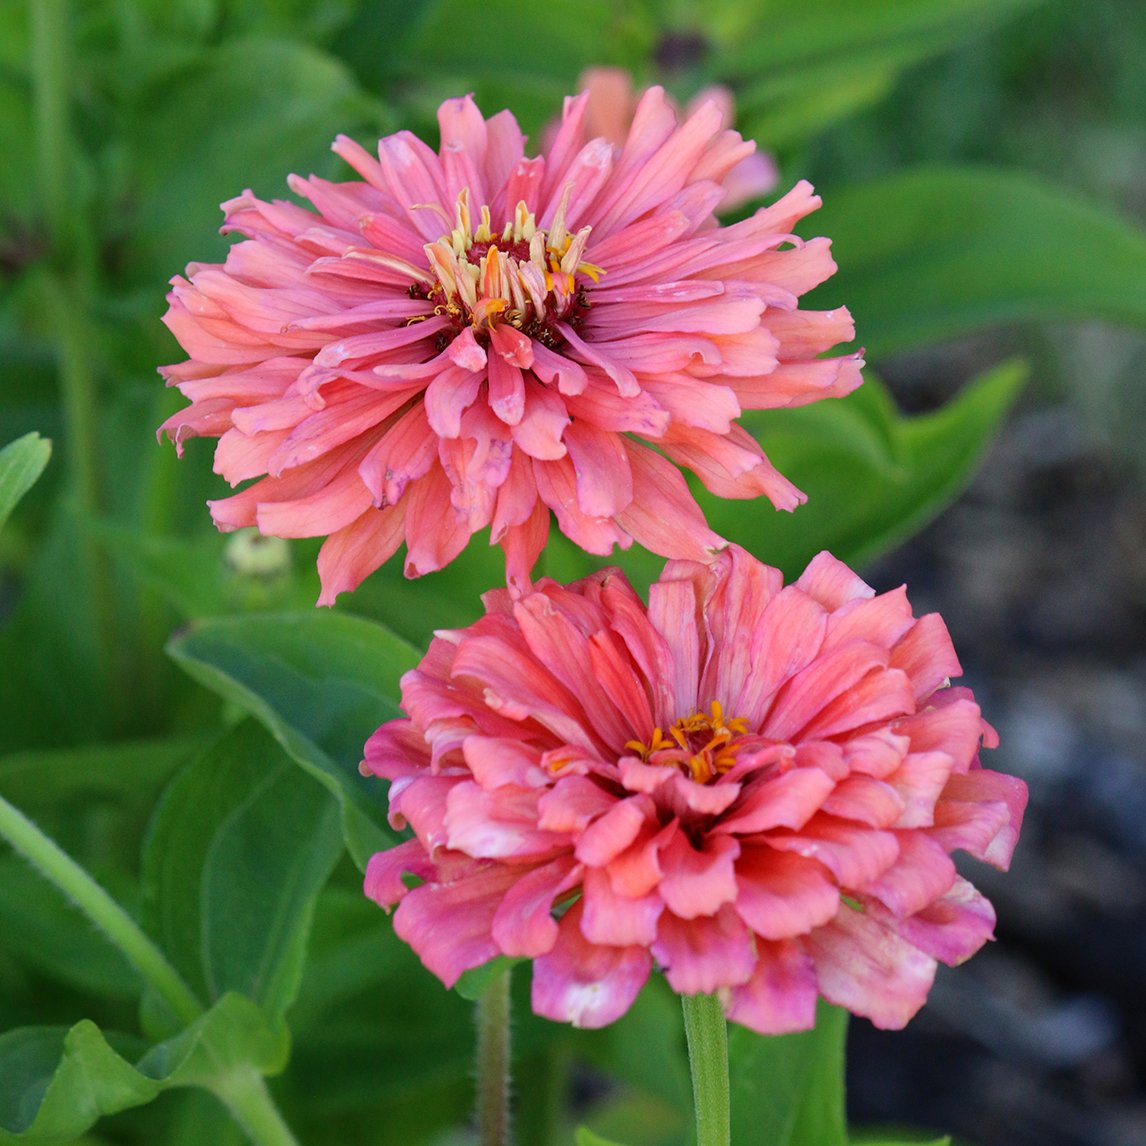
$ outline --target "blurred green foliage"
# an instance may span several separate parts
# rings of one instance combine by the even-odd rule
[[[165,283],[189,262],[222,259],[218,204],[245,189],[282,197],[288,171],[342,177],[328,143],[340,131],[365,141],[406,126],[432,141],[438,101],[470,89],[487,113],[508,105],[535,140],[587,65],[614,64],[685,99],[712,82],[734,90],[740,130],[777,156],[784,185],[808,175],[826,200],[811,225],[834,238],[839,270],[814,301],[852,307],[870,362],[893,375],[896,351],[945,360],[944,339],[1007,329],[1007,345],[1028,352],[1040,388],[1072,394],[1114,445],[1141,442],[1124,361],[1098,361],[1099,378],[1064,375],[1063,330],[1078,322],[1120,323],[1138,348],[1146,322],[1146,235],[1130,218],[1144,213],[1146,7],[1132,0],[1089,5],[1072,0],[732,0],[534,5],[508,0],[478,7],[447,0],[9,0],[0,6],[0,373],[0,647],[0,794],[32,816],[131,910],[199,997],[204,1014],[183,1031],[118,952],[51,886],[10,854],[0,854],[0,1075],[0,1140],[138,1144],[242,1141],[220,1104],[236,1081],[273,1073],[275,1098],[303,1142],[461,1143],[470,1097],[470,1006],[427,975],[358,890],[365,857],[391,838],[379,784],[364,784],[355,769],[365,736],[396,711],[397,682],[435,628],[472,621],[479,592],[501,578],[500,554],[477,545],[446,572],[409,584],[393,562],[331,613],[315,614],[314,544],[296,543],[257,566],[211,528],[202,502],[220,489],[202,442],[179,463],[154,428],[182,403],[154,374],[181,353],[160,323]],[[717,528],[793,574],[823,546],[855,563],[898,543],[957,495],[1030,368],[984,361],[982,375],[942,409],[905,419],[875,376],[850,399],[747,419],[777,463],[812,496],[791,518],[737,503],[705,503]],[[656,983],[618,1025],[581,1034],[535,1020],[518,1000],[519,1142],[577,1142],[667,1146],[688,1136],[689,1096],[677,1000]],[[814,1034],[770,1041],[734,1032],[733,1084],[741,1100],[765,1087],[770,1140],[796,1146],[842,1140],[841,1016],[829,1015]],[[585,572],[586,558],[558,539],[545,560],[562,579]],[[660,562],[636,553],[620,560],[645,585]]]

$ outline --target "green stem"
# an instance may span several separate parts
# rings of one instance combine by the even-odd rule
[[[68,0],[28,0],[37,161],[38,195],[49,252],[42,278],[45,318],[56,343],[71,492],[82,523],[102,517],[105,507],[100,470],[102,439],[92,351],[96,343],[89,321],[92,268],[88,241],[76,203],[76,161],[70,127],[71,32]],[[124,671],[124,634],[117,629],[112,572],[107,555],[85,531],[80,541],[81,576],[86,580],[94,637],[101,654],[114,662],[110,695],[113,716],[118,720],[127,712],[128,689]]]
[[[214,1091],[227,1107],[237,1123],[241,1126],[255,1146],[297,1146],[297,1140],[277,1109],[263,1078],[253,1067],[246,1066],[235,1070],[213,1086]]]
[[[172,1012],[186,1025],[194,1021],[204,1012],[200,1003],[162,953],[125,910],[89,874],[14,806],[0,796],[0,835],[80,908],[121,952],[163,999]]]
[[[506,970],[492,980],[476,1003],[477,1037],[477,1116],[480,1146],[509,1146],[510,1003],[510,971]]]
[[[722,1004],[716,995],[682,996],[685,1026],[693,1088],[697,1130],[697,1146],[730,1146],[730,1100],[727,1032]]]
[[[31,54],[39,188],[53,254],[58,258],[65,253],[70,231],[69,193],[70,147],[68,121],[69,61],[70,34],[67,0],[28,0],[31,32]]]

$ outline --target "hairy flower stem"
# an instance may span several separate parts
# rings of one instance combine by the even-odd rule
[[[510,1038],[510,970],[505,970],[492,980],[476,1003],[477,1039],[477,1116],[480,1146],[509,1146]]]
[[[115,899],[38,827],[11,804],[0,796],[0,835],[82,910],[151,985],[181,1022],[189,1024],[201,1016],[203,1007],[159,949]]]
[[[722,1004],[716,995],[686,996],[682,997],[685,1027],[693,1087],[697,1132],[697,1146],[730,1146],[730,1100],[727,1029]]]
[[[157,993],[182,1024],[190,1025],[204,1014],[202,1005],[161,951],[117,901],[47,835],[8,801],[0,797],[0,838],[6,839],[15,851],[31,863],[47,879],[56,885],[104,934]],[[212,1088],[256,1146],[295,1146],[296,1141],[278,1111],[259,1073],[246,1064],[235,1067],[212,1082]]]

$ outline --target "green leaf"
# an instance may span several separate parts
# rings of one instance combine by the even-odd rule
[[[272,1019],[282,1015],[295,997],[315,902],[342,850],[337,801],[294,764],[262,728],[248,720],[234,729],[173,781],[153,818],[144,858],[144,923],[193,988],[210,1000],[237,991],[261,1006]]]
[[[889,92],[901,71],[999,24],[1035,4],[1039,0],[912,0],[821,0],[813,6],[799,0],[775,0],[763,7],[732,2],[716,6],[716,12],[706,12],[706,26],[719,48],[714,54],[720,75],[736,81],[739,127],[766,149],[789,146]]]
[[[949,404],[927,415],[899,417],[885,387],[869,372],[863,385],[850,396],[792,409],[747,413],[740,421],[756,436],[777,468],[808,494],[808,502],[791,513],[777,512],[763,499],[752,502],[719,499],[691,483],[712,528],[794,579],[818,551],[826,549],[856,567],[901,543],[949,504],[969,481],[982,454],[1026,379],[1026,365],[1014,360],[1000,365],[972,382]],[[641,592],[660,574],[663,560],[636,547],[601,560],[585,554],[554,530],[538,571],[567,582],[604,565],[619,565]]]
[[[970,384],[945,407],[923,416],[898,417],[883,386],[870,374],[861,389],[846,399],[827,401],[798,409],[747,415],[743,421],[781,471],[808,494],[808,502],[790,514],[704,495],[701,500],[712,527],[794,577],[820,549],[829,549],[842,560],[856,567],[905,540],[950,503],[971,478],[982,454],[1027,377],[1024,363],[1010,362],[998,366]]]
[[[360,879],[345,865],[320,897],[302,990],[290,1016],[293,1038],[291,1076],[307,1081],[307,1109],[291,1116],[302,1142],[330,1141],[331,1124],[338,1125],[337,1142],[373,1142],[378,1136],[378,1111],[386,1112],[386,1142],[434,1142],[449,1126],[463,1124],[472,1106],[473,1007],[427,972],[411,949],[398,939],[386,914],[362,894]],[[353,886],[340,886],[346,878],[353,878]]]
[[[140,1042],[123,1036],[105,1035],[88,1019],[70,1028],[23,1028],[0,1035],[0,1128],[21,1140],[33,1141],[79,1135],[105,1115],[149,1102],[165,1089],[181,1086],[221,1087],[237,1067],[252,1067],[264,1074],[276,1073],[285,1067],[289,1044],[285,1026],[270,1023],[254,1004],[238,995],[229,995],[178,1036],[151,1048],[139,1058]]]
[[[49,975],[56,980],[95,994],[126,998],[137,998],[140,986],[139,975],[126,959],[71,902],[61,896],[45,893],[45,884],[41,875],[21,860],[0,855],[0,917],[4,922],[0,934],[0,952],[18,957],[23,963]]]
[[[910,1137],[901,1137],[902,1131],[890,1138],[885,1132],[869,1132],[860,1130],[854,1133],[850,1141],[850,1146],[951,1146],[952,1139],[949,1135],[933,1139],[923,1132]]]
[[[397,702],[400,675],[418,662],[419,653],[384,627],[357,617],[328,612],[219,618],[197,622],[169,643],[169,653],[198,681],[248,712],[268,728],[292,758],[335,794],[342,808],[344,838],[354,860],[362,869],[371,854],[394,843],[394,836],[385,825],[385,785],[362,778],[357,769],[365,741],[381,723],[398,715]]]
[[[734,1024],[729,1025],[729,1046],[732,1128],[733,1143],[761,1142],[773,1146],[847,1146],[843,1083],[847,1012],[820,1002],[815,1030],[790,1035],[766,1037]]]
[[[333,169],[328,147],[339,130],[351,130],[361,118],[362,96],[348,69],[331,56],[305,44],[253,37],[233,40],[188,55],[178,68],[165,68],[138,91],[131,119],[124,125],[135,175],[141,185],[133,190],[138,202],[124,239],[131,245],[133,262],[147,274],[165,268],[168,276],[193,258],[205,261],[224,252],[228,244],[214,236],[221,221],[217,205],[251,187],[260,195],[285,196],[287,173]]]
[[[577,1129],[575,1135],[575,1146],[623,1146],[618,1142],[599,1136],[586,1127],[582,1126]]]
[[[829,194],[815,220],[817,233],[831,236],[839,272],[811,297],[846,303],[855,317],[859,339],[874,357],[976,330],[1016,322],[1095,318],[1146,327],[1146,231],[1129,221],[1028,174],[987,168],[927,167]]]
[[[0,449],[0,529],[2,529],[14,507],[35,482],[46,467],[51,454],[51,443],[32,431]]]
[[[463,973],[453,988],[461,997],[471,1002],[476,1002],[485,992],[491,982],[505,972],[509,971],[521,959],[499,956],[486,963]]]

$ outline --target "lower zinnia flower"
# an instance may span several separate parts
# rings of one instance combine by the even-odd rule
[[[884,1027],[903,1026],[925,1001],[939,960],[955,965],[991,938],[995,913],[949,858],[956,848],[1005,868],[1015,843],[1027,795],[1023,781],[981,768],[977,750],[996,739],[968,690],[949,686],[960,665],[939,616],[914,617],[903,589],[879,595],[830,554],[821,553],[794,584],[784,587],[781,574],[733,546],[712,563],[669,562],[645,605],[618,571],[604,571],[566,587],[545,580],[518,600],[502,589],[485,595],[486,615],[467,629],[439,633],[422,663],[401,682],[406,718],[386,723],[367,742],[363,770],[390,779],[390,823],[413,828],[414,838],[372,858],[366,873],[366,894],[394,912],[395,930],[446,985],[499,954],[534,959],[532,1002],[538,1014],[586,1027],[606,1025],[627,1011],[656,963],[679,994],[720,993],[728,1018],[765,1034],[810,1028],[818,995]],[[423,881],[409,890],[405,872]]]

